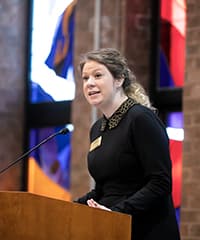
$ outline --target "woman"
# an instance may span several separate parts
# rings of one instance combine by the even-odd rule
[[[119,212],[132,215],[133,220],[132,225],[132,239],[137,240],[176,240],[180,239],[171,194],[172,190],[171,167],[171,162],[169,152],[169,143],[165,128],[160,120],[155,113],[154,109],[151,105],[149,99],[141,85],[137,83],[135,77],[128,67],[126,60],[120,54],[117,50],[107,48],[89,52],[84,55],[80,65],[80,69],[83,81],[83,90],[85,97],[89,103],[97,108],[102,112],[103,116],[93,124],[90,134],[90,139],[91,143],[88,155],[88,168],[91,175],[95,181],[95,188],[84,196],[75,201],[82,204],[87,204],[92,207]]]

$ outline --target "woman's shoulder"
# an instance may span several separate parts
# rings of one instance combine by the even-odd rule
[[[136,105],[133,105],[130,109],[129,113],[135,117],[142,115],[154,115],[152,116],[156,115],[155,111],[154,111],[151,109],[143,105],[139,104],[134,104]]]
[[[135,123],[136,121],[137,123],[138,124],[143,123],[147,124],[147,123],[151,125],[153,124],[154,125],[161,126],[159,127],[165,128],[165,126],[163,122],[160,118],[157,112],[143,105],[139,104],[135,104],[130,110],[129,112],[129,116],[132,120],[131,121]]]

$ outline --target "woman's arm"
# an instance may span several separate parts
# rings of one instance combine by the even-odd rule
[[[73,202],[74,202],[87,205],[87,200],[92,199],[96,199],[94,200],[98,199],[96,197],[96,190],[94,189],[92,190],[83,196],[74,200]]]

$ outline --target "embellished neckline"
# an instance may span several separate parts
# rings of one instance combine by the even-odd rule
[[[110,118],[106,118],[104,115],[101,122],[101,126],[100,131],[105,131],[105,130],[108,125],[108,129],[112,129],[116,127],[118,125],[125,114],[135,103],[135,101],[133,99],[129,98],[123,102],[120,106],[113,114]]]

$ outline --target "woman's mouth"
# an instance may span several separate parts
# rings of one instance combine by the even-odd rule
[[[87,94],[90,96],[92,96],[96,94],[100,93],[100,91],[91,91]]]

